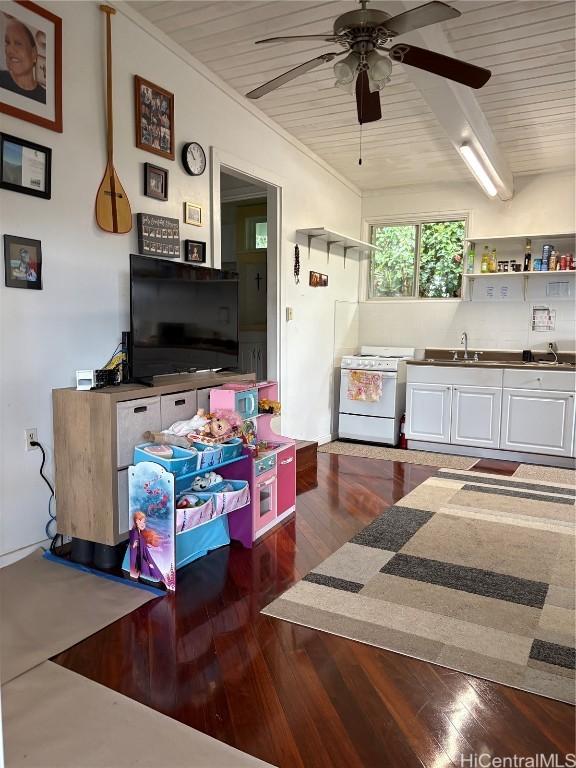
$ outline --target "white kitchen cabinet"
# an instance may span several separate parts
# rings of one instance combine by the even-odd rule
[[[406,426],[406,437],[410,440],[445,443],[450,442],[451,403],[452,395],[452,387],[446,385],[413,383],[407,385]]]
[[[574,406],[575,396],[573,392],[550,391],[541,391],[534,389],[516,389],[504,388],[503,394],[501,440],[500,447],[507,450],[563,456],[570,456],[573,450],[574,432]]]
[[[450,439],[451,444],[498,448],[500,440],[500,430],[502,395],[502,388],[488,387],[459,386],[453,387],[452,394]]]

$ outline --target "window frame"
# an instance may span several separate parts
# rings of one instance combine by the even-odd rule
[[[464,221],[464,248],[462,264],[462,273],[464,273],[465,256],[469,227],[469,212],[454,213],[440,213],[402,217],[402,216],[391,218],[375,217],[365,220],[366,241],[372,243],[373,228],[399,226],[413,226],[417,227],[416,250],[415,257],[416,261],[414,286],[415,294],[407,296],[371,296],[372,280],[372,251],[368,253],[368,258],[364,260],[365,267],[360,281],[361,293],[360,300],[368,302],[390,302],[398,301],[437,302],[441,301],[458,302],[463,300],[462,295],[458,297],[419,297],[420,261],[422,230],[422,225],[426,224],[456,221]]]

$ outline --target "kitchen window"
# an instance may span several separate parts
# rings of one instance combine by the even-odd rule
[[[375,224],[371,226],[370,242],[377,246],[379,250],[371,252],[369,274],[368,299],[375,299],[405,297],[420,298],[458,298],[461,294],[462,266],[467,221],[463,218],[392,224]]]

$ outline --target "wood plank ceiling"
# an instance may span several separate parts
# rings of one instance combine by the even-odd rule
[[[442,26],[456,56],[492,70],[494,76],[482,90],[475,92],[514,175],[569,169],[574,166],[575,3],[550,0],[452,0],[463,16]],[[363,166],[358,165],[359,133],[354,98],[335,87],[331,65],[325,65],[255,102],[263,111],[363,190],[440,181],[470,180],[469,173],[432,112],[410,80],[405,67],[395,63],[391,82],[381,94],[383,120],[363,127]],[[186,0],[143,2],[133,0],[132,6],[241,94],[282,72],[325,51],[338,49],[318,41],[254,47],[254,40],[271,36],[331,32],[334,17],[356,6],[351,0],[314,3],[299,0],[190,2]],[[372,5],[395,13],[384,1]]]

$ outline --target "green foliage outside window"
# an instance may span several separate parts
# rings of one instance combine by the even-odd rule
[[[371,297],[418,296],[425,298],[452,298],[460,295],[465,228],[465,221],[432,222],[415,225],[374,226],[372,230],[372,241],[379,249],[372,255],[371,270]],[[417,265],[418,264],[418,285],[415,290]]]

